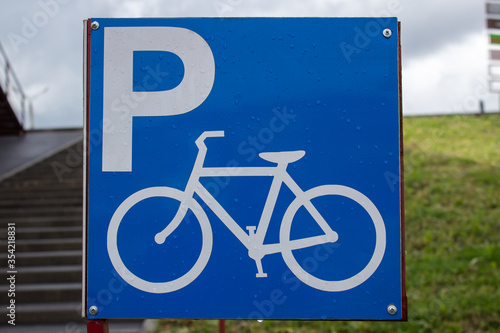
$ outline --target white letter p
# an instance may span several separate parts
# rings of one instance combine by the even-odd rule
[[[210,47],[200,35],[188,29],[173,27],[105,27],[104,34],[103,95],[103,121],[110,125],[107,130],[103,130],[103,153],[102,172],[130,172],[132,168],[132,127],[133,117],[140,116],[167,116],[187,113],[200,105],[208,96],[213,86],[215,74],[215,63]],[[133,51],[165,51],[172,52],[180,58],[184,65],[184,76],[180,84],[171,90],[145,92],[141,91],[133,91]],[[128,107],[117,107],[123,100],[128,100]]]

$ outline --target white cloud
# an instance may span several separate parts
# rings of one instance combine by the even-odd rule
[[[487,80],[487,43],[486,36],[480,32],[467,37],[460,43],[450,44],[436,52],[407,61],[403,68],[403,83],[404,109],[406,114],[469,112],[476,112],[479,108],[479,100],[485,100],[487,106],[490,110],[496,107],[496,96],[488,93]]]
[[[91,17],[204,17],[228,16],[243,17],[261,16],[268,17],[307,16],[330,17],[382,16],[397,16],[402,23],[403,73],[404,110],[407,114],[443,112],[457,110],[473,111],[478,98],[485,98],[487,110],[497,109],[497,95],[486,94],[483,88],[487,69],[487,47],[484,8],[484,2],[465,0],[446,1],[424,0],[362,0],[354,1],[332,0],[208,0],[153,0],[149,1],[133,0],[19,0],[12,2],[0,2],[0,39],[10,57],[13,67],[26,91],[34,92],[46,85],[51,86],[49,91],[34,102],[38,124],[45,127],[74,127],[82,124],[82,20]],[[39,26],[35,33],[27,37],[22,34],[38,12]],[[8,39],[13,33],[25,38],[24,42],[17,45],[19,53]],[[48,12],[41,4],[59,4],[56,12]],[[43,11],[49,19],[43,22]]]

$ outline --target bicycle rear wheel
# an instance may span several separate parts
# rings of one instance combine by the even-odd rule
[[[134,287],[141,290],[152,293],[166,293],[178,290],[188,285],[199,276],[205,267],[210,257],[213,243],[213,236],[211,226],[207,216],[197,201],[192,198],[185,200],[185,193],[176,189],[167,187],[151,187],[139,191],[133,194],[123,201],[117,209],[112,217],[108,230],[107,239],[107,247],[109,256],[114,267],[118,274],[128,283]],[[124,217],[131,208],[140,202],[147,199],[156,197],[173,199],[179,202],[179,209],[185,209],[184,216],[189,210],[193,213],[201,227],[202,238],[202,242],[200,254],[193,266],[189,270],[179,277],[175,279],[158,282],[153,282],[145,280],[133,273],[125,264],[121,257],[118,247],[118,233],[120,225]],[[153,239],[155,235],[152,233],[151,238]]]
[[[380,264],[384,255],[386,244],[386,231],[384,222],[381,215],[375,205],[363,194],[349,187],[338,185],[324,185],[316,187],[305,192],[303,196],[296,198],[290,205],[286,211],[283,220],[280,231],[280,243],[283,247],[282,254],[284,261],[297,278],[306,284],[314,288],[325,291],[336,292],[348,290],[353,288],[365,282],[376,270]],[[374,227],[375,235],[374,242],[375,244],[373,252],[367,264],[356,273],[346,278],[336,279],[320,278],[313,275],[314,272],[308,272],[305,268],[300,265],[293,252],[297,250],[292,244],[291,235],[292,223],[298,210],[313,199],[324,196],[338,196],[350,199],[359,205],[369,216]],[[331,223],[332,216],[323,216],[327,223]],[[342,241],[342,235],[339,234],[338,241]],[[328,242],[327,237],[325,237],[324,244]]]

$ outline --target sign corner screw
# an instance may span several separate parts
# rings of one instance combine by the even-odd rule
[[[387,308],[387,312],[391,315],[395,315],[397,313],[397,309],[395,305],[393,304],[389,304]]]
[[[98,308],[95,306],[91,306],[89,309],[89,313],[92,315],[96,315],[98,312]]]
[[[391,29],[386,28],[386,29],[383,30],[383,33],[384,37],[389,38],[392,36],[392,32]]]
[[[99,27],[99,23],[97,21],[93,21],[91,24],[91,29],[93,30],[97,30]]]

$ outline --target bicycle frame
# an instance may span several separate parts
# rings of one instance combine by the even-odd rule
[[[248,250],[250,258],[255,259],[258,270],[257,277],[266,277],[261,264],[261,259],[266,255],[281,252],[285,250],[293,250],[337,241],[338,237],[337,233],[333,231],[311,202],[305,198],[304,192],[296,183],[286,171],[289,162],[278,162],[276,166],[266,167],[237,167],[233,168],[219,167],[203,167],[207,151],[204,141],[207,137],[224,137],[224,131],[209,131],[202,134],[196,141],[199,151],[192,171],[185,189],[183,203],[169,225],[161,232],[156,235],[155,239],[158,244],[162,244],[167,236],[177,228],[187,213],[190,200],[194,200],[194,193],[196,193]],[[247,226],[248,234],[242,229],[220,204],[212,194],[198,180],[203,177],[238,177],[256,177],[260,176],[273,177],[272,183],[257,227],[253,226]],[[264,241],[281,187],[283,183],[289,188],[300,202],[309,212],[322,229],[325,235],[292,240],[286,243],[264,244]]]

